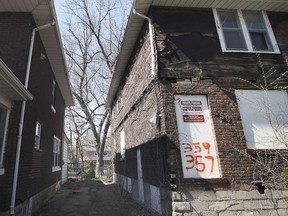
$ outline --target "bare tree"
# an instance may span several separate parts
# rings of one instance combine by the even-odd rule
[[[92,131],[95,141],[95,150],[97,155],[96,172],[96,176],[101,175],[103,164],[103,156],[105,144],[110,124],[110,113],[104,107],[106,97],[115,64],[120,48],[127,17],[126,14],[129,3],[123,5],[123,2],[115,0],[98,0],[94,1],[84,0],[67,0],[69,20],[66,24],[67,30],[65,37],[65,50],[68,57],[69,70],[71,79],[73,94],[76,100],[76,105],[73,109],[74,116],[85,122],[88,130]]]
[[[247,86],[247,89],[261,90],[262,94],[261,102],[250,98],[244,98],[247,107],[256,111],[262,118],[267,120],[273,132],[268,135],[265,135],[268,144],[278,146],[275,148],[250,149],[248,152],[240,150],[231,146],[234,151],[236,151],[242,155],[251,159],[254,164],[254,182],[262,185],[267,188],[274,189],[278,189],[283,187],[283,183],[287,185],[288,179],[288,136],[288,111],[287,106],[288,102],[286,101],[276,113],[271,108],[271,103],[268,94],[268,90],[276,90],[287,93],[288,89],[288,72],[287,68],[283,70],[278,68],[272,67],[266,63],[266,65],[261,58],[261,54],[256,54],[257,63],[259,70],[259,79],[255,83],[239,77],[232,77],[238,82],[240,86]],[[234,94],[235,88],[224,89],[224,90]]]

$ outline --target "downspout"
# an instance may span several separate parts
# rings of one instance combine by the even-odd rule
[[[15,214],[15,206],[16,194],[18,178],[19,165],[21,150],[22,140],[22,136],[24,119],[25,115],[26,101],[23,101],[22,104],[20,117],[19,128],[17,143],[16,157],[15,161],[14,174],[13,184],[12,193],[11,203],[10,210],[10,214],[13,215]],[[24,85],[27,90],[28,88],[31,65],[33,49],[35,38],[35,34],[36,32],[50,27],[56,24],[54,19],[52,22],[35,28],[33,29],[31,39],[29,52],[27,65],[26,72],[25,83]]]
[[[137,12],[135,8],[133,8],[133,13],[148,21],[149,27],[149,36],[150,40],[151,56],[151,62],[152,68],[151,73],[151,77],[153,80],[156,76],[156,70],[157,72],[156,63],[156,50],[154,42],[154,32],[151,18],[148,17],[144,15]]]

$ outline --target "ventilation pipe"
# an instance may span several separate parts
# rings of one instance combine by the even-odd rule
[[[22,140],[22,136],[24,119],[25,115],[26,101],[23,101],[22,104],[20,117],[19,128],[17,143],[16,157],[14,171],[14,175],[12,193],[11,203],[10,210],[10,214],[13,215],[15,214],[15,204],[17,187],[18,177],[19,165],[21,150]],[[33,49],[35,38],[35,34],[36,32],[50,27],[56,24],[54,19],[52,22],[35,28],[33,29],[31,39],[29,53],[28,58],[26,72],[25,83],[24,85],[27,90],[28,88],[31,65]]]
[[[154,43],[154,38],[153,40],[154,35],[154,32],[151,18],[148,17],[144,15],[137,12],[135,8],[133,8],[133,13],[144,19],[148,21],[149,27],[149,36],[150,40],[151,56],[151,67],[152,65],[151,76],[153,78],[155,78],[156,74],[156,51]]]

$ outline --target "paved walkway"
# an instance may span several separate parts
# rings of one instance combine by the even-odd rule
[[[91,215],[100,216],[154,216],[156,215],[148,211],[132,199],[125,193],[121,194],[119,189],[114,184],[106,185],[99,181],[78,181],[74,182],[69,182],[63,185],[60,191],[58,191],[54,197],[48,201],[48,203],[44,206],[37,212],[32,216],[93,216]]]

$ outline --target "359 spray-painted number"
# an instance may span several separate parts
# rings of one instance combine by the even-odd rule
[[[187,171],[191,170],[195,168],[197,172],[201,173],[209,171],[209,172],[213,173],[214,171],[214,156],[210,156],[210,151],[211,145],[207,142],[201,142],[203,143],[197,142],[193,142],[192,144],[188,143],[182,143],[186,160],[187,166],[185,167]],[[206,170],[209,165],[210,169]]]

